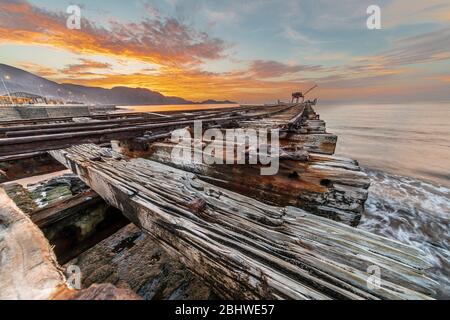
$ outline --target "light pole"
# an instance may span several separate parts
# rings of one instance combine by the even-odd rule
[[[11,103],[11,105],[13,105],[13,101],[8,89],[7,88],[3,78],[6,78],[4,79],[9,80],[10,78],[10,76],[8,75],[4,75],[6,76],[2,76],[1,79],[4,87],[6,91],[8,96]]]

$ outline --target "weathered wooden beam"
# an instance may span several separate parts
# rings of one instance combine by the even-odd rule
[[[96,121],[78,122],[51,124],[32,126],[21,126],[4,128],[0,128],[0,131],[4,131],[6,137],[12,138],[13,137],[22,137],[49,134],[54,134],[72,132],[91,131],[124,127],[128,127],[132,125],[141,125],[159,123],[170,121],[186,120],[192,117],[180,116],[175,117],[163,118],[158,117],[154,118],[141,117],[122,119],[114,120]]]
[[[78,255],[101,241],[129,223],[129,220],[124,217],[119,210],[106,204],[105,201],[94,192],[90,190],[34,211],[30,215],[31,220],[41,229],[52,246],[59,263],[64,264]]]
[[[105,120],[101,121],[81,122],[55,123],[42,124],[32,125],[22,125],[7,127],[0,127],[0,133],[4,133],[17,131],[34,130],[40,130],[56,128],[69,128],[74,127],[98,125],[102,124],[104,125],[109,124],[109,125],[113,124],[124,123],[135,123],[141,121],[145,121],[147,118],[140,116],[142,117],[133,117],[121,119]]]
[[[75,144],[90,143],[100,144],[108,142],[114,139],[128,139],[143,135],[147,130],[163,129],[172,130],[178,127],[176,123],[172,124],[156,125],[143,125],[113,129],[100,130],[80,132],[45,135],[27,137],[23,137],[0,139],[0,155],[11,155],[30,152],[38,150],[40,151],[51,150],[57,148],[62,148],[71,146]],[[178,125],[185,126],[186,122]]]
[[[237,164],[237,155],[234,153],[235,164],[217,164],[197,163],[193,161],[194,148],[183,147],[169,141],[151,143],[143,139],[139,140],[112,143],[114,150],[128,156],[149,159],[200,175],[205,181],[257,199],[270,204],[285,206],[292,205],[305,209],[312,213],[317,214],[354,226],[358,225],[368,195],[369,179],[361,170],[355,161],[338,157],[311,155],[306,154],[307,159],[296,160],[288,159],[280,159],[279,170],[275,176],[260,176],[261,165]],[[174,147],[185,150],[185,154],[192,154],[191,161],[177,161],[171,157]],[[225,146],[223,152],[224,158],[227,153]],[[220,144],[215,140],[215,145]]]
[[[150,124],[142,124],[119,128],[78,132],[61,133],[44,135],[0,139],[0,156],[39,151],[43,151],[68,147],[75,144],[92,143],[98,144],[116,140],[129,139],[144,135],[145,132],[152,131],[159,133],[169,132],[177,128],[188,126],[193,124],[193,120],[179,120]],[[255,118],[276,114],[292,108],[292,106],[279,106],[278,108],[266,110],[266,109],[252,113],[237,115],[207,118],[202,120],[204,124],[221,124],[244,119]]]
[[[297,145],[310,152],[315,153],[330,155],[334,154],[338,138],[335,134],[328,133],[314,134],[303,134],[295,132],[288,132],[281,136],[280,141],[281,146],[293,145]]]
[[[311,214],[293,207],[275,207],[206,183],[193,174],[152,161],[141,159],[128,159],[121,155],[94,145],[83,145],[50,152],[56,159],[75,172],[86,183],[109,203],[118,208],[133,222],[142,228],[171,254],[177,257],[189,268],[207,281],[218,294],[225,298],[276,298],[311,299],[345,298],[354,299],[427,299],[433,294],[436,283],[424,276],[423,272],[429,265],[421,259],[422,252],[409,246]],[[372,266],[378,266],[381,271],[380,287],[368,285],[368,269]]]
[[[28,177],[50,173],[60,171],[66,169],[60,163],[55,160],[46,152],[34,152],[32,153],[0,157],[0,183],[6,182]]]
[[[157,122],[166,121],[170,119],[175,120],[204,118],[218,116],[222,114],[229,114],[235,112],[243,112],[255,110],[256,106],[240,106],[236,107],[219,108],[208,110],[193,110],[188,114],[182,111],[163,111],[158,114],[149,112],[139,113],[123,113],[100,115],[93,115],[89,116],[90,121],[83,122],[73,121],[74,117],[65,117],[38,119],[32,119],[16,120],[0,122],[0,133],[20,131],[33,131],[55,129],[82,126],[109,125],[115,125],[134,122],[147,122],[152,121]]]
[[[0,300],[9,299],[49,299],[60,290],[65,287],[65,278],[46,239],[40,230],[32,222],[14,203],[7,195],[4,190],[0,186],[0,250],[1,254],[0,265]]]
[[[287,129],[289,126],[289,121],[290,121],[303,113],[305,106],[302,104],[280,104],[276,106],[266,107],[260,107],[263,109],[273,109],[272,113],[262,114],[257,118],[245,118],[238,121],[241,128],[245,128],[249,127],[254,128],[279,129]]]
[[[94,284],[86,289],[77,291],[68,287],[63,269],[58,263],[51,247],[44,235],[28,216],[23,213],[7,195],[0,186],[0,199],[1,203],[0,210],[0,250],[1,254],[0,265],[0,300],[47,300],[51,299],[94,300],[141,299],[128,289],[120,289],[110,284]]]
[[[196,120],[201,120],[206,119],[223,114],[223,112],[219,113],[202,115],[196,115],[196,114],[187,116],[183,115],[168,116],[163,118],[159,117],[155,118],[137,118],[133,120],[123,121],[115,120],[118,122],[108,124],[109,121],[98,121],[80,122],[75,126],[67,126],[67,124],[62,124],[54,125],[54,127],[48,128],[36,128],[25,130],[17,130],[21,128],[12,128],[5,133],[5,136],[9,138],[18,137],[23,137],[41,135],[73,132],[92,131],[127,127],[134,125],[141,125],[159,123],[164,123],[170,121],[177,121],[193,119]]]
[[[19,125],[32,124],[47,123],[68,122],[72,122],[75,117],[71,116],[67,116],[63,117],[39,118],[24,119],[12,120],[0,121],[0,127],[15,126]],[[113,113],[97,115],[95,114],[90,115],[89,118],[99,120],[109,120],[117,118],[121,118],[134,117],[146,115],[146,113],[130,112],[123,112],[119,113]]]
[[[84,125],[72,127],[68,127],[62,126],[58,128],[44,129],[23,130],[19,131],[10,131],[6,132],[5,136],[9,138],[18,137],[35,136],[39,135],[52,134],[73,132],[77,132],[97,130],[111,129],[120,127],[120,125],[118,124],[103,125],[100,123],[91,123],[88,125]],[[131,124],[127,123],[121,126],[128,126]]]
[[[289,127],[294,126],[300,123],[303,117],[306,109],[306,105],[305,104],[301,104],[301,108],[300,110],[295,116],[288,120],[287,125]]]

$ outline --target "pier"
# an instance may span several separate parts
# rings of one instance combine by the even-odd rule
[[[371,183],[356,161],[334,156],[338,137],[326,131],[326,124],[314,110],[315,102],[305,101],[298,103],[282,103],[271,106],[246,106],[203,111],[152,113],[128,113],[109,115],[94,115],[85,120],[68,117],[6,121],[0,123],[0,167],[1,181],[7,183],[14,180],[68,168],[90,188],[89,192],[44,209],[34,210],[29,218],[11,202],[1,212],[2,233],[11,239],[16,236],[7,221],[12,213],[27,220],[28,237],[39,237],[40,251],[51,250],[50,245],[56,245],[58,261],[43,253],[40,259],[48,262],[48,270],[40,269],[33,281],[50,273],[54,280],[46,289],[48,294],[37,293],[30,297],[51,299],[65,296],[64,277],[53,269],[117,230],[113,227],[123,223],[117,216],[119,212],[148,235],[170,255],[207,283],[218,297],[228,299],[432,299],[437,284],[424,275],[429,266],[422,258],[421,250],[357,229]],[[279,172],[272,176],[259,176],[261,164],[239,164],[237,155],[233,164],[215,164],[175,163],[171,156],[175,144],[170,138],[173,131],[179,129],[193,130],[195,120],[201,120],[205,129],[278,129],[280,136]],[[90,220],[86,208],[101,207],[109,222],[98,229],[96,223],[88,222],[91,227],[89,237],[71,237],[71,246],[65,246],[57,232],[50,231],[76,224],[84,214],[84,221]],[[31,253],[14,251],[12,242],[1,241],[10,256],[1,263],[22,273],[33,267],[15,256]],[[380,286],[370,286],[368,270],[373,265],[381,270]],[[13,296],[21,290],[11,282],[6,282],[1,291]],[[40,236],[38,226],[46,234],[48,243]],[[224,147],[232,141],[214,141]],[[194,145],[199,142],[192,138],[185,145]],[[33,169],[24,173],[21,169],[31,165]],[[106,213],[108,207],[114,208],[113,212]]]

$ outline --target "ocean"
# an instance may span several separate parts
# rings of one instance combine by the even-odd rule
[[[363,216],[358,227],[420,248],[424,251],[425,257],[433,267],[426,272],[428,276],[440,283],[440,289],[437,298],[450,298],[450,104],[436,104],[388,105],[323,105],[315,108],[327,125],[327,130],[338,135],[336,154],[356,159],[371,179],[371,185]]]
[[[371,185],[363,216],[359,228],[423,249],[425,259],[433,266],[426,274],[440,284],[436,298],[450,298],[450,103],[442,104],[374,105],[320,105],[315,108],[327,125],[327,131],[338,135],[336,155],[356,159],[371,179]],[[191,110],[226,107],[228,105],[200,105],[166,106],[147,106],[125,107],[131,111],[154,112],[169,110]]]

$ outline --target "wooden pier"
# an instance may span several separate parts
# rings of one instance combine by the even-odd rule
[[[326,131],[325,123],[313,109],[314,103],[307,101],[301,103],[241,107],[202,111],[139,114],[135,113],[94,116],[90,119],[55,118],[0,122],[0,173],[2,182],[59,170],[63,166],[70,169],[95,192],[94,200],[100,197],[108,204],[120,210],[129,220],[142,229],[171,255],[208,283],[218,297],[230,299],[430,299],[438,285],[424,275],[429,266],[423,259],[421,250],[357,229],[368,193],[370,181],[356,161],[333,156],[338,137]],[[260,176],[261,164],[238,164],[238,154],[230,164],[200,164],[192,162],[177,163],[171,156],[176,143],[170,139],[173,131],[179,129],[193,130],[195,120],[202,120],[203,128],[255,130],[262,129],[278,129],[280,136],[279,171],[273,176]],[[75,197],[62,204],[34,213],[31,219],[46,230],[59,221],[76,221],[76,206],[90,204]],[[380,269],[381,285],[372,285],[370,271],[372,267]],[[195,138],[187,138],[185,146],[199,145]],[[225,147],[233,141],[213,140]],[[21,173],[30,164],[36,164],[33,170]],[[213,141],[199,141],[202,147]]]
[[[81,145],[62,150],[50,152],[55,158],[78,174],[80,178],[108,202],[122,211],[131,221],[145,230],[160,244],[206,281],[224,298],[264,299],[426,299],[433,291],[434,282],[426,278],[422,272],[428,265],[420,259],[420,251],[393,241],[314,215],[294,207],[274,207],[205,182],[194,174],[152,161],[143,159],[129,159],[112,151],[91,145]],[[369,286],[367,270],[372,265],[380,266],[382,276],[381,287],[375,290]]]

